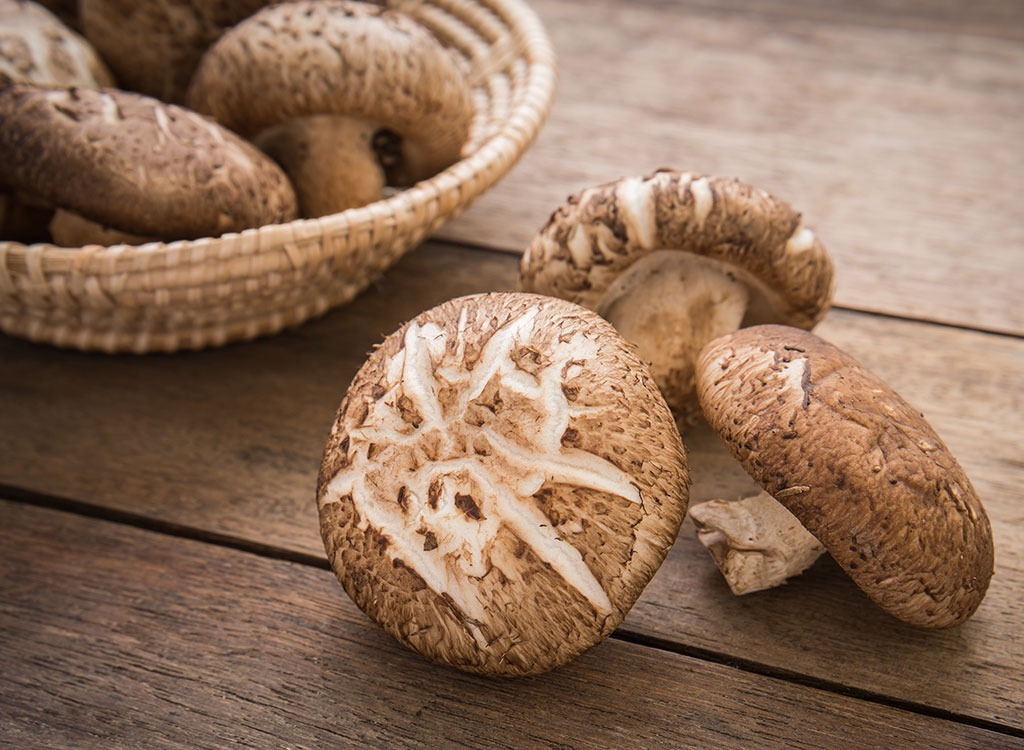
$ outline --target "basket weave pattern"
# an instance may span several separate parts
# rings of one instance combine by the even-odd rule
[[[456,52],[474,88],[477,111],[466,157],[437,176],[371,205],[324,217],[262,227],[220,237],[133,246],[65,248],[0,241],[0,331],[57,346],[113,352],[171,351],[215,346],[277,332],[351,300],[403,255],[500,179],[515,163],[535,137],[550,107],[556,75],[551,45],[539,20],[520,0],[397,0],[388,4],[411,15]]]

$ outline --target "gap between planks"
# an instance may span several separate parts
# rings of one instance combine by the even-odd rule
[[[834,311],[856,313],[883,319],[925,324],[955,330],[959,330],[997,336],[1012,339],[1024,339],[1024,335],[1008,330],[953,322],[931,317],[906,315],[867,307],[856,307],[848,305],[833,305],[830,309]],[[471,252],[478,252],[501,256],[520,257],[524,251],[499,246],[471,242],[457,238],[445,238],[441,233],[433,240]]]
[[[1012,737],[1024,738],[1024,728],[1012,726],[884,695],[761,663],[636,632],[621,627],[613,632],[612,638],[644,647],[668,652],[736,669],[746,673],[796,684],[810,688],[924,716],[979,728]],[[167,536],[182,538],[254,555],[266,559],[298,564],[323,570],[331,570],[326,558],[230,535],[152,518],[147,516],[72,499],[39,493],[0,483],[0,497],[13,502],[128,526]]]

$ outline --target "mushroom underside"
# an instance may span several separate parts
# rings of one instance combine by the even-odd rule
[[[785,307],[780,299],[750,273],[720,261],[678,249],[658,249],[644,255],[611,283],[600,298],[595,311],[609,321],[625,338],[638,346],[641,355],[648,363],[669,405],[683,426],[694,424],[699,416],[695,387],[694,363],[699,352],[707,342],[741,327],[786,317]]]

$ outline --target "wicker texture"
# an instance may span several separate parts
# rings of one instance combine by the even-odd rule
[[[438,175],[390,198],[334,215],[253,229],[214,238],[130,246],[70,248],[0,242],[0,328],[6,333],[60,346],[112,352],[144,352],[202,348],[274,333],[350,301],[410,249],[467,206],[507,172],[534,139],[551,105],[556,77],[553,51],[539,19],[521,0],[399,0],[389,5],[412,16],[457,52],[475,92],[477,112],[466,157]]]

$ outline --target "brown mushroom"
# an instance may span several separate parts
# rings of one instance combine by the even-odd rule
[[[99,0],[81,0],[80,14],[83,31],[112,67],[125,87],[173,103],[182,103],[189,82],[203,53],[224,31],[271,2],[271,0]]]
[[[767,193],[736,180],[660,170],[645,178],[628,178],[581,191],[557,209],[526,250],[521,263],[520,289],[564,298],[598,312],[639,348],[682,427],[691,425],[699,416],[694,386],[693,363],[702,346],[715,337],[742,326],[775,321],[811,329],[823,316],[831,303],[834,266],[815,234],[803,225],[800,214]]]
[[[216,235],[296,218],[295,194],[281,170],[254,146],[190,111],[137,94],[112,90],[60,89],[15,85],[0,90],[0,161],[7,167],[0,178],[7,187],[27,192],[103,226],[145,237],[176,239]]]
[[[41,5],[25,0],[0,0],[0,86],[18,82],[45,85],[71,85],[92,88],[114,85],[112,76],[88,42],[62,23],[60,19]],[[0,189],[0,239],[28,242],[42,241],[47,238],[46,226],[53,214],[52,208],[32,195],[17,194]]]
[[[332,567],[352,600],[396,639],[430,659],[472,672],[496,675],[536,674],[562,665],[605,638],[623,618],[664,559],[685,513],[689,481],[682,445],[671,416],[646,367],[612,327],[592,313],[565,301],[525,294],[493,293],[452,300],[420,315],[386,339],[357,374],[342,403],[325,449],[318,486],[321,531]]]
[[[292,118],[315,114],[335,114],[355,117],[397,134],[402,140],[402,162],[389,171],[389,177],[405,184],[429,177],[458,161],[475,113],[470,87],[451,54],[425,29],[403,14],[364,3],[329,0],[314,2],[308,0],[267,7],[228,31],[204,55],[186,94],[189,106],[248,138]]]
[[[912,625],[941,628],[962,624],[980,606],[993,572],[993,540],[987,515],[968,477],[928,422],[882,380],[839,349],[806,331],[782,326],[758,326],[718,338],[705,347],[697,362],[698,394],[705,417],[750,475],[814,535],[861,589],[885,611]]]
[[[59,18],[39,4],[25,0],[0,0],[0,85],[22,82],[44,85],[75,86],[97,88],[115,85],[110,72],[87,41],[63,24]]]
[[[368,204],[382,197],[386,180],[384,169],[376,155],[373,143],[377,128],[363,121],[335,115],[313,115],[293,119],[265,131],[256,138],[255,144],[278,163],[291,180],[297,196],[301,215],[305,217],[320,217]]]

